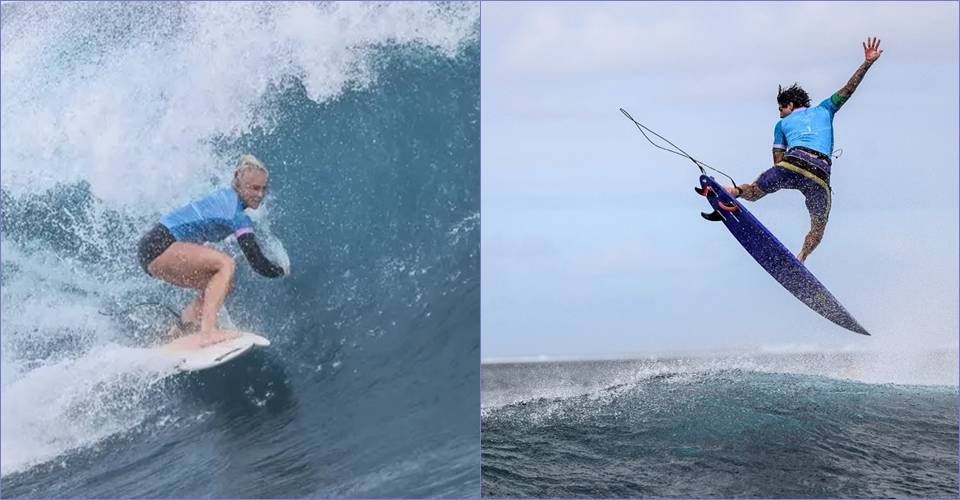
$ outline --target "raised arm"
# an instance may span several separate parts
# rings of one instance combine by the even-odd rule
[[[863,44],[865,60],[855,72],[846,85],[837,92],[838,96],[845,101],[851,96],[861,82],[867,71],[880,56],[883,51],[879,49],[880,40],[876,38],[869,38]]]

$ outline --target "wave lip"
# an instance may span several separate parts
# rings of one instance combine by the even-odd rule
[[[502,391],[527,394],[508,403],[486,407],[482,415],[482,478],[484,496],[533,497],[743,497],[829,497],[952,496],[959,492],[955,467],[958,454],[957,388],[953,386],[923,386],[867,383],[816,375],[768,371],[746,368],[689,368],[663,361],[661,373],[623,363],[561,363],[566,366],[502,365],[484,366],[484,382]],[[550,386],[573,386],[594,377],[608,382],[558,395]],[[530,391],[536,380],[547,387]],[[614,372],[625,382],[612,384]]]

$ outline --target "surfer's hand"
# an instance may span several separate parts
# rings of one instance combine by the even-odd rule
[[[865,62],[871,64],[879,58],[883,51],[879,49],[880,40],[874,37],[875,38],[868,38],[866,42],[863,43]]]

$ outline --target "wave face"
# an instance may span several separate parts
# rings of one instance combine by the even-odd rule
[[[226,3],[6,4],[2,6],[2,241],[2,478],[4,497],[376,497],[475,496],[479,494],[479,245],[479,4]],[[237,281],[223,320],[272,339],[273,345],[212,371],[177,375],[166,359],[147,348],[172,321],[159,303],[183,308],[193,295],[146,277],[135,261],[136,240],[163,214],[228,183],[238,156],[255,154],[270,168],[270,195],[253,219],[268,254],[291,263],[292,276],[273,281],[255,276],[232,241],[217,246],[238,258]]]
[[[871,383],[779,370],[799,360],[781,358],[773,363],[679,359],[656,361],[611,361],[483,365],[482,495],[498,497],[697,497],[824,498],[851,497],[957,497],[958,423],[957,386],[926,386]]]

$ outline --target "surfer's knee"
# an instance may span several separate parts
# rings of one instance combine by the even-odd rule
[[[229,276],[232,282],[232,277],[234,274],[236,266],[235,260],[231,257],[225,254],[221,254],[217,260],[217,273],[223,273]]]
[[[809,234],[815,238],[819,241],[823,236],[825,232],[825,224],[817,223],[813,223],[811,227]]]
[[[811,250],[817,246],[823,238],[825,231],[826,222],[823,219],[811,218],[811,227],[805,239],[805,245],[812,245]]]
[[[825,232],[825,228],[827,224],[828,219],[826,214],[818,211],[812,211],[810,214],[810,220],[811,226],[810,233],[817,233],[821,235]]]

